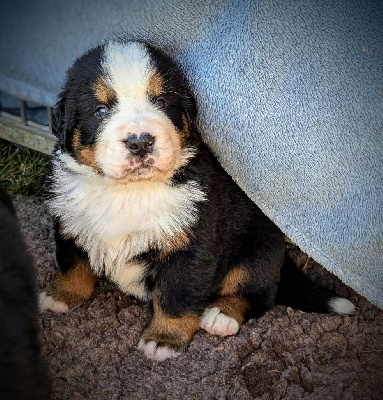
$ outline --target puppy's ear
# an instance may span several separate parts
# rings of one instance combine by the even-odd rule
[[[60,99],[56,104],[53,110],[52,121],[52,132],[57,138],[61,149],[65,143],[66,133],[67,120],[66,113],[66,98],[64,95],[60,95]]]
[[[76,125],[76,117],[77,111],[74,103],[69,100],[66,91],[60,94],[59,100],[56,105],[53,111],[52,122],[52,130],[53,134],[57,137],[59,146],[60,146],[61,150],[65,150],[67,142],[72,131],[73,132]]]

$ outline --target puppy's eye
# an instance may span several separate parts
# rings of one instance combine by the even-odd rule
[[[96,108],[95,114],[96,116],[101,118],[108,114],[109,110],[106,106],[100,106]]]
[[[163,109],[166,107],[166,102],[164,98],[160,97],[156,99],[155,103],[158,108]]]

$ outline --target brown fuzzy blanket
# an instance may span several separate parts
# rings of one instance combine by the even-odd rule
[[[150,307],[126,296],[106,281],[99,281],[94,296],[81,307],[65,315],[46,312],[40,315],[41,335],[45,355],[52,379],[53,399],[65,400],[163,399],[326,399],[383,399],[383,312],[345,286],[336,278],[292,245],[290,251],[300,268],[304,269],[311,278],[334,289],[338,294],[348,298],[358,306],[358,313],[352,316],[324,315],[305,313],[280,306],[270,311],[260,319],[247,322],[236,336],[224,338],[212,336],[205,332],[197,333],[187,353],[177,358],[160,363],[148,360],[136,347],[141,333],[151,316]],[[38,286],[41,290],[55,276],[54,245],[50,221],[40,198],[18,196],[14,202],[28,246],[35,259]]]

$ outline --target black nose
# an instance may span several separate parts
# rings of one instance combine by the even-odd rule
[[[154,144],[155,140],[151,134],[145,132],[138,135],[134,134],[129,135],[125,142],[126,146],[132,155],[136,155],[143,156],[153,151]]]

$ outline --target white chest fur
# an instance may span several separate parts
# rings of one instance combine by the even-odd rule
[[[195,223],[198,217],[196,203],[205,200],[205,195],[196,181],[190,181],[182,185],[175,186],[162,182],[122,182],[99,176],[89,167],[80,165],[67,155],[61,154],[54,161],[53,191],[54,195],[48,206],[53,215],[59,217],[62,224],[62,233],[75,238],[77,244],[89,253],[91,265],[97,274],[103,272],[113,280],[118,280],[117,276],[128,267],[129,261],[137,255],[154,247],[168,238],[180,234]]]

